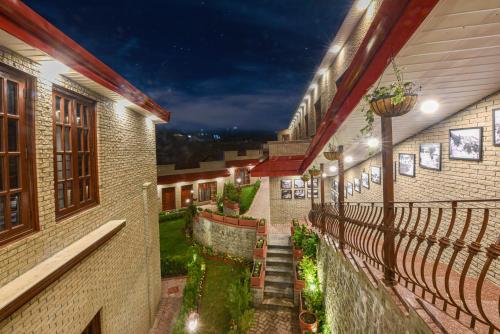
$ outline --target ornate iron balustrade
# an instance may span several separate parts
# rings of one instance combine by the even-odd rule
[[[500,306],[499,267],[496,261],[500,253],[500,237],[498,227],[500,223],[500,199],[489,200],[415,202],[395,202],[391,204],[392,218],[389,224],[384,224],[384,211],[382,203],[357,203],[347,202],[342,206],[335,204],[315,204],[309,214],[309,219],[317,230],[336,239],[341,249],[347,248],[380,270],[393,270],[399,283],[403,284],[413,292],[473,329],[480,327],[490,333],[499,332]],[[393,254],[384,255],[384,238],[392,238],[395,250]],[[482,245],[487,234],[490,244]],[[394,226],[387,230],[386,226]],[[388,268],[393,263],[393,268]]]

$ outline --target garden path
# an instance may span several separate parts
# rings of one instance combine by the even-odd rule
[[[270,219],[270,202],[269,183],[269,179],[270,178],[266,177],[261,178],[261,183],[258,191],[257,192],[250,208],[245,215],[257,218],[265,218],[269,223]]]
[[[177,277],[171,278],[163,279],[161,283],[162,287],[162,293],[160,303],[154,324],[148,334],[167,334],[171,332],[175,323],[175,320],[181,308],[183,299],[183,292],[186,281],[186,277]]]

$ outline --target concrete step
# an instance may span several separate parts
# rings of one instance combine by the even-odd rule
[[[291,275],[293,278],[293,266],[291,266],[285,265],[287,266],[280,265],[276,266],[274,265],[268,266],[270,265],[266,265],[266,276],[269,275],[277,275],[284,274]]]
[[[278,248],[273,248],[268,246],[267,254],[277,255],[288,256],[293,256],[293,252],[291,247],[287,248],[280,247]]]
[[[294,277],[292,272],[268,272],[266,269],[266,273],[265,280],[266,282],[283,283],[289,283],[293,284],[294,280]]]
[[[266,261],[266,265],[273,264],[287,264],[292,265],[293,261],[293,258],[291,257],[273,256],[269,256],[271,255],[267,254]]]
[[[267,275],[266,273],[265,282],[265,286],[268,287],[266,286],[274,287],[282,289],[289,288],[293,288],[294,283],[293,278],[289,275]]]
[[[280,298],[268,297],[270,298],[265,298],[260,306],[265,309],[272,310],[287,310],[295,308],[294,303],[292,298]]]
[[[280,287],[265,285],[264,292],[264,298],[269,298],[267,297],[276,298],[289,298],[293,299],[294,294],[293,293],[293,287],[288,287],[284,288]]]
[[[290,244],[282,244],[269,242],[268,245],[268,249],[274,250],[275,249],[283,249],[287,250],[292,248]]]

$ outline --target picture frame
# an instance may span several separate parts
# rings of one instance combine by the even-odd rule
[[[358,178],[354,178],[354,190],[359,193],[361,193],[361,180]]]
[[[305,187],[305,182],[301,179],[294,179],[293,184],[294,182],[294,188],[297,189],[304,189]]]
[[[281,199],[291,200],[292,198],[292,190],[290,189],[282,189],[281,192]]]
[[[415,177],[415,154],[405,153],[399,153],[399,174],[404,176]]]
[[[347,186],[344,188],[344,198],[346,199],[348,197]]]
[[[370,181],[369,174],[365,172],[362,172],[361,177],[361,181],[362,187],[367,188],[365,189],[370,189]]]
[[[493,145],[496,146],[500,146],[500,108],[496,108],[498,109],[493,109],[492,113],[492,117],[493,127],[492,125],[493,131]]]
[[[482,161],[483,151],[483,127],[473,127],[471,128],[449,129],[449,160]]]
[[[282,179],[281,182],[281,189],[291,189],[292,187],[292,180],[290,179]]]
[[[331,191],[331,200],[333,203],[337,203],[338,201],[338,196],[336,191],[332,190]]]
[[[294,199],[305,199],[305,189],[303,188],[301,189],[294,189]]]
[[[311,188],[311,183],[312,181],[315,189],[316,187],[316,190],[319,186],[319,178],[313,178],[307,182],[307,187],[310,188]]]
[[[319,198],[319,192],[317,188],[314,188],[313,192],[314,198]],[[311,198],[311,189],[307,189],[307,197],[310,198]]]
[[[419,167],[425,169],[433,170],[437,171],[441,171],[442,159],[442,147],[441,143],[424,143],[419,145]]]
[[[332,189],[338,192],[338,181],[334,179],[332,182]]]
[[[347,194],[353,196],[353,184],[351,182],[347,182],[346,188],[347,192]]]
[[[381,167],[377,166],[371,166],[370,170],[371,176],[371,182],[372,182],[376,184],[381,184]]]

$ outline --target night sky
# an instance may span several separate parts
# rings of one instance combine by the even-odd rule
[[[147,94],[172,112],[172,122],[166,127],[187,130],[230,128],[265,130],[278,130],[286,127],[312,76],[351,5],[351,0],[172,0],[168,1],[134,0],[24,0],[28,5]]]

